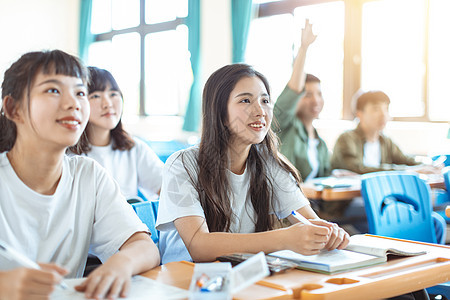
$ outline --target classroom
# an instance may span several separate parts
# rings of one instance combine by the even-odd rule
[[[0,227],[8,228],[0,236],[0,253],[14,247],[31,261],[23,266],[45,272],[48,281],[32,292],[48,294],[47,288],[65,284],[92,297],[124,296],[131,285],[131,298],[150,292],[164,299],[450,299],[450,104],[446,90],[450,58],[448,1],[435,0],[0,0],[0,79],[2,94],[0,121]],[[343,272],[316,273],[297,265],[285,272],[275,271],[268,254],[287,250],[314,257],[325,251],[341,251],[363,234],[372,244],[420,252],[362,268],[340,266]],[[0,254],[0,299],[20,299],[7,278],[34,275],[10,266]],[[227,272],[217,297],[205,295],[200,287],[218,276],[201,277],[209,272]],[[216,260],[247,263],[225,271],[201,266]],[[240,289],[233,287],[240,271],[245,274],[245,265],[256,275],[257,266],[264,266],[255,278],[243,275]],[[244,258],[236,254],[263,251],[267,256]],[[73,107],[62,112],[51,98]],[[24,244],[30,225],[36,237]],[[72,225],[63,230],[57,227],[65,219]],[[56,124],[46,121],[52,113],[57,117]],[[82,293],[58,296],[77,299]],[[60,191],[72,181],[71,190],[64,193]],[[75,92],[71,105],[65,94]],[[40,100],[48,110],[33,104]],[[92,196],[92,204],[80,203]],[[28,207],[27,197],[36,202]]]

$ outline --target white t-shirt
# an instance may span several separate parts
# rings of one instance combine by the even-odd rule
[[[95,146],[91,146],[92,150],[85,155],[92,158],[105,168],[119,184],[121,191],[127,199],[138,195],[138,189],[148,199],[156,199],[162,183],[162,172],[164,164],[149,146],[139,139],[134,139],[135,143],[134,147],[127,151],[113,150],[111,144],[103,147]]]
[[[198,216],[205,217],[198,195],[183,164],[183,159],[191,174],[195,174],[196,164],[196,158],[198,154],[198,147],[192,147],[177,152],[170,156],[165,165],[163,176],[163,182],[156,226],[161,231],[159,245],[163,264],[173,261],[192,260],[185,246],[174,225],[174,220],[181,217],[190,216]],[[309,201],[305,198],[292,175],[277,165],[273,159],[267,158],[268,176],[274,179],[273,184],[274,188],[273,209],[272,213],[276,214],[278,218],[286,218],[291,212],[309,204]],[[246,168],[242,175],[237,175],[228,170],[228,174],[232,190],[231,197],[231,206],[234,213],[230,230],[233,233],[254,233],[256,216],[251,201],[247,198],[250,182],[250,175]]]
[[[53,262],[67,268],[70,272],[67,277],[82,277],[89,249],[104,262],[111,256],[116,253],[126,240],[136,232],[148,232],[147,228],[140,220],[120,192],[119,187],[105,170],[97,164],[94,160],[79,156],[64,156],[61,179],[53,195],[43,195],[34,191],[24,184],[16,174],[5,153],[0,153],[0,239],[11,247],[34,261],[46,263]],[[0,270],[8,270],[19,266],[18,265],[0,256]]]
[[[308,139],[308,147],[307,154],[309,163],[312,170],[308,176],[305,181],[311,180],[312,179],[316,177],[319,170],[319,164],[318,151],[317,147],[319,143],[319,139]]]
[[[364,166],[371,167],[380,167],[381,161],[381,152],[379,140],[375,142],[366,142],[364,145],[364,151],[363,162]]]

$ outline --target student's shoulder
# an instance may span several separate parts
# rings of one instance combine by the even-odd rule
[[[170,155],[166,162],[166,165],[173,163],[182,163],[186,160],[197,160],[198,156],[199,149],[198,145],[196,145],[183,149],[179,150]]]
[[[348,141],[352,141],[360,139],[360,134],[357,129],[352,129],[344,132],[339,135],[338,140],[343,141],[343,140]]]
[[[199,150],[198,144],[184,149],[179,150],[170,155],[165,164],[165,168],[170,168],[174,166],[184,166],[195,165],[197,161]]]
[[[78,155],[65,155],[64,159],[65,163],[72,174],[87,172],[85,173],[101,172],[104,170],[102,166],[95,160],[89,157]]]
[[[7,152],[5,151],[6,152],[1,152],[0,155],[0,167],[3,167],[9,164],[9,161],[6,155]]]

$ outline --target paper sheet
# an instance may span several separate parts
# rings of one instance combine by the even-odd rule
[[[134,276],[132,279],[132,284],[129,295],[126,299],[138,300],[143,299],[159,299],[163,300],[184,299],[188,298],[189,294],[189,291],[161,283],[151,279],[141,276]],[[75,291],[74,287],[82,282],[86,278],[79,278],[77,279],[67,279],[63,281],[69,286],[69,290],[63,290],[58,287],[51,296],[51,300],[74,299],[72,300],[85,299],[84,294]]]

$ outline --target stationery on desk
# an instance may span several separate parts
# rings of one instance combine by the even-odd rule
[[[320,254],[307,256],[288,250],[283,250],[271,253],[268,255],[291,261],[297,264],[297,268],[327,274],[333,274],[350,270],[369,266],[386,262],[388,255],[406,256],[413,256],[425,254],[427,252],[420,249],[420,245],[416,248],[409,246],[407,249],[403,244],[390,240],[381,240],[375,237],[364,235],[355,235],[350,238],[350,242],[345,250],[334,250],[330,251],[324,250],[319,253]]]

